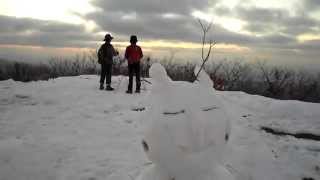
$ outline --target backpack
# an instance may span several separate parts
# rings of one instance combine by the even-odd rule
[[[101,64],[104,62],[106,62],[108,64],[112,64],[112,60],[115,52],[114,51],[113,46],[109,44],[103,44],[100,48],[98,52],[98,63]]]
[[[98,63],[101,64],[103,63],[104,59],[103,46],[103,44],[98,51],[97,53],[98,59]]]

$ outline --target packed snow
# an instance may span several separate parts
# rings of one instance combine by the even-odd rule
[[[147,180],[175,179],[176,180],[191,180],[195,179],[204,180],[214,179],[218,176],[212,171],[217,169],[217,166],[222,166],[221,169],[225,167],[221,161],[224,152],[226,148],[227,141],[230,134],[229,120],[224,108],[210,87],[206,85],[212,83],[209,78],[205,79],[206,73],[201,74],[201,79],[199,83],[193,84],[182,82],[177,83],[170,80],[167,75],[164,68],[159,64],[154,64],[150,70],[153,84],[156,88],[151,90],[147,99],[150,105],[148,109],[145,113],[147,117],[142,119],[149,119],[147,123],[148,125],[145,129],[144,141],[147,157],[152,161],[154,165],[140,179]],[[160,92],[157,87],[162,88]],[[198,93],[203,95],[197,97]]]
[[[320,179],[320,141],[295,138],[291,136],[278,136],[261,131],[261,127],[265,126],[292,133],[305,132],[320,135],[320,104],[315,104],[296,101],[283,101],[237,92],[214,91],[210,86],[205,74],[201,74],[198,82],[192,83],[171,81],[160,66],[154,66],[153,78],[147,79],[153,84],[143,83],[141,94],[125,94],[128,81],[124,76],[113,77],[112,82],[115,91],[111,92],[98,90],[98,76],[92,75],[65,77],[44,81],[25,83],[9,80],[0,82],[0,180],[98,180],[102,179],[113,180],[133,180],[147,178],[151,180],[179,180],[186,177],[195,180],[213,179],[261,180],[277,179],[290,180],[301,180],[305,178]],[[145,152],[143,141],[147,143],[149,150]],[[176,146],[183,153],[177,153]],[[199,152],[199,156],[190,155]],[[225,142],[226,133],[229,136]]]

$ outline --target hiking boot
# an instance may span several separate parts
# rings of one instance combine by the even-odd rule
[[[132,90],[127,90],[126,93],[128,94],[132,94]]]
[[[98,89],[103,90],[104,88],[103,84],[100,84],[100,88]]]
[[[106,89],[108,91],[113,91],[115,89],[110,86],[107,86]]]

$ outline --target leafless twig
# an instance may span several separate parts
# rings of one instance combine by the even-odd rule
[[[202,29],[203,34],[202,37],[202,51],[201,53],[202,63],[199,70],[196,75],[196,80],[197,80],[199,75],[201,71],[204,67],[205,64],[208,60],[211,54],[212,49],[216,44],[216,42],[214,40],[210,39],[209,42],[206,41],[207,35],[207,34],[210,30],[212,26],[212,22],[205,26],[199,18],[198,21]],[[208,51],[205,55],[205,47],[207,43],[208,43]]]

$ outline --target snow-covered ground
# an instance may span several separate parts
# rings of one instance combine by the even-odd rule
[[[148,100],[152,86],[146,83],[142,85],[142,94],[125,95],[127,84],[127,77],[113,77],[113,86],[117,91],[111,92],[98,90],[98,76],[79,76],[77,77],[64,77],[51,80],[25,83],[9,80],[0,82],[0,180],[98,180],[102,179],[113,180],[130,180],[135,179],[146,169],[151,165],[143,150],[141,143],[144,133],[143,129],[148,122]],[[265,126],[293,133],[306,132],[320,135],[320,104],[314,104],[295,101],[280,101],[259,96],[249,95],[242,92],[219,92],[215,94],[224,106],[231,120],[231,133],[224,165],[235,178],[241,180],[281,179],[288,180],[300,180],[307,178],[320,179],[320,141],[299,139],[289,136],[276,136],[262,131],[260,127]],[[182,91],[180,97],[201,96],[201,94],[186,94]],[[183,82],[174,82],[178,85],[189,86],[193,85]]]

